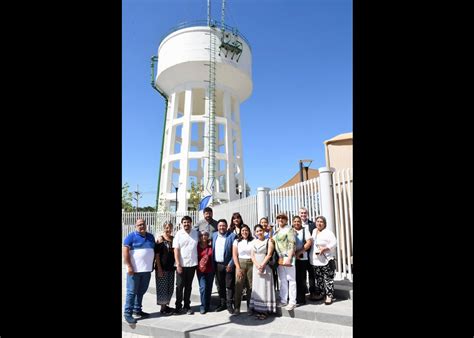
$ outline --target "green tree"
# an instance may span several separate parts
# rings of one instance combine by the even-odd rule
[[[128,183],[125,183],[122,187],[122,209],[125,211],[133,211],[132,202],[132,192],[129,191],[129,187]]]
[[[190,197],[188,200],[188,210],[198,210],[200,201],[201,201],[202,197],[203,190],[203,186],[192,181],[191,184],[191,188],[187,191],[190,193]]]
[[[139,206],[138,211],[147,212],[154,212],[156,211],[154,207],[150,206],[145,206],[147,207],[140,207]]]

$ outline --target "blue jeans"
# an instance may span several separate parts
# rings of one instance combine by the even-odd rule
[[[132,312],[140,312],[142,309],[142,303],[143,297],[148,288],[151,277],[151,272],[141,272],[139,273],[135,273],[131,276],[127,273],[126,296],[126,301],[125,305],[124,314],[132,314]]]
[[[198,271],[197,273],[200,289],[200,297],[201,301],[200,310],[205,310],[206,312],[210,310],[211,296],[212,291],[214,276],[214,272],[208,273],[202,273]]]

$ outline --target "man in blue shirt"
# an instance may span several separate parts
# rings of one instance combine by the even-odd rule
[[[154,236],[146,231],[146,225],[145,220],[140,218],[135,223],[136,230],[128,235],[125,239],[123,245],[123,256],[127,269],[126,296],[126,300],[124,312],[124,318],[130,324],[134,324],[137,322],[135,318],[146,318],[150,315],[142,310],[142,303],[143,297],[148,288],[151,276],[151,272],[153,269],[155,240]]]
[[[215,311],[221,311],[227,309],[231,315],[234,311],[233,305],[234,301],[235,279],[235,266],[232,257],[232,245],[236,236],[235,232],[229,229],[226,219],[220,219],[218,222],[217,231],[213,233],[212,248],[213,253],[212,255],[217,288],[220,300],[220,304]]]

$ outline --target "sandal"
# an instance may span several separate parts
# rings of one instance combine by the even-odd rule
[[[263,320],[267,318],[267,315],[262,313],[258,315],[257,314],[257,318],[260,320]]]

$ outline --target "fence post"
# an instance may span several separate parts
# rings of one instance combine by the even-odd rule
[[[327,228],[335,234],[334,204],[334,201],[332,185],[332,173],[334,172],[334,168],[325,167],[321,167],[319,170],[320,179],[321,199],[322,216],[326,217],[327,223]]]
[[[263,217],[269,217],[270,215],[270,201],[269,194],[270,188],[262,187],[258,187],[260,188],[257,188],[257,222]]]

